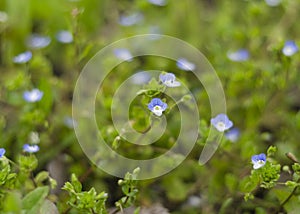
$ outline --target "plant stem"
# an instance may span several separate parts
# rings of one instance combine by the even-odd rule
[[[297,190],[298,188],[298,186],[296,186],[287,198],[280,204],[280,208],[283,208],[286,203],[290,200]],[[297,183],[300,182],[300,178],[299,180],[298,178]]]

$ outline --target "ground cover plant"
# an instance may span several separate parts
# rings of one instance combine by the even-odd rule
[[[300,207],[300,110],[300,71],[299,38],[300,2],[296,0],[242,0],[234,1],[212,0],[113,0],[60,0],[38,1],[5,0],[0,3],[0,213],[176,213],[194,214],[203,213],[300,213]],[[212,96],[196,74],[200,60],[185,57],[184,50],[172,46],[167,48],[182,57],[172,59],[156,55],[136,56],[134,50],[122,47],[114,48],[109,59],[96,59],[104,65],[109,65],[117,59],[121,62],[110,71],[94,96],[95,120],[98,129],[94,138],[85,141],[96,143],[100,136],[112,150],[127,158],[140,161],[163,156],[160,162],[151,167],[119,165],[118,168],[131,169],[118,171],[123,176],[118,176],[101,169],[105,159],[113,161],[114,156],[95,147],[87,151],[73,130],[89,131],[89,124],[75,119],[72,102],[78,98],[74,92],[80,74],[98,52],[118,40],[131,37],[140,34],[153,34],[145,43],[151,44],[163,40],[165,35],[180,39],[200,51],[214,69],[224,91],[226,110],[215,113],[211,105]],[[197,120],[197,132],[190,134],[195,140],[192,150],[183,155],[188,148],[184,147],[194,142],[185,141],[177,152],[168,152],[175,146],[182,130],[182,111],[195,111],[200,116],[194,115],[189,120]],[[218,147],[206,163],[199,162],[199,156],[208,143],[207,139],[213,139],[210,143],[219,142]],[[147,138],[131,138],[129,127],[143,134],[161,135],[150,146]],[[127,108],[123,99],[113,99],[118,88],[122,96],[132,93],[136,96]],[[129,123],[119,127],[115,125],[111,109],[116,109],[117,118],[129,117]],[[154,172],[164,174],[146,179],[138,179]],[[139,90],[131,91],[123,85],[126,81]],[[88,89],[93,85],[90,81],[83,89]],[[160,128],[164,121],[168,121],[165,129]],[[92,162],[88,154],[93,154],[92,159],[100,162]],[[169,168],[173,168],[167,173],[160,173]],[[193,130],[183,129],[186,134]]]

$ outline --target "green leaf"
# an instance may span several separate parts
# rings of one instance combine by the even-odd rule
[[[18,192],[8,192],[8,193],[5,199],[4,200],[4,205],[3,210],[4,212],[15,213],[20,213],[21,211],[21,194]]]
[[[21,170],[26,172],[35,170],[38,165],[38,161],[36,157],[34,156],[36,155],[32,155],[26,156],[23,155],[19,157],[19,162],[20,168]]]
[[[42,171],[38,173],[35,178],[35,182],[38,184],[41,184],[43,182],[47,179],[48,179],[49,175],[49,172],[45,171]]]
[[[79,181],[75,174],[72,174],[71,177],[71,181],[74,188],[75,192],[77,192],[77,193],[82,191],[82,185]]]
[[[33,213],[37,213],[37,212],[43,204],[44,200],[48,194],[49,190],[49,187],[47,186],[43,186],[45,187],[38,187],[32,191],[30,192],[23,198],[22,203],[22,207],[28,212],[25,212],[29,214]]]
[[[10,166],[7,161],[2,161],[1,163],[0,178],[0,185],[3,185],[5,183],[10,172]]]
[[[276,154],[277,149],[278,148],[274,146],[270,146],[267,151],[267,156],[270,157],[274,156],[275,152]]]
[[[38,214],[59,214],[59,212],[57,208],[54,203],[49,200],[46,199],[46,201],[45,199],[40,209],[40,213]]]

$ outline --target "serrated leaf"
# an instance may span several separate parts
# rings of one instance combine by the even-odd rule
[[[71,181],[75,191],[75,192],[79,193],[77,192],[81,192],[82,188],[82,185],[79,181],[75,174],[72,174],[71,177]]]

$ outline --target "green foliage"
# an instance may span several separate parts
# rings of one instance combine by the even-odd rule
[[[134,205],[135,201],[136,201],[138,192],[139,192],[137,188],[137,179],[140,168],[136,168],[133,172],[132,174],[128,172],[126,174],[124,178],[125,179],[120,179],[118,182],[118,184],[121,188],[124,195],[121,199],[115,202],[116,207],[122,212],[123,212],[123,209],[128,207]]]
[[[107,198],[107,193],[103,192],[102,192],[98,194],[94,188],[92,188],[88,191],[82,191],[82,186],[75,174],[72,174],[71,178],[71,182],[66,182],[63,188],[62,189],[67,191],[69,193],[70,197],[70,198],[67,203],[81,212],[94,213],[103,213],[103,214],[107,213],[106,211],[105,202]]]
[[[45,186],[43,187],[38,187],[32,191],[27,194],[22,200],[22,207],[24,211],[25,209],[25,213],[38,213],[45,199],[49,192],[49,187]]]
[[[99,0],[80,1],[70,0],[51,0],[47,1],[33,0],[0,0],[0,131],[1,147],[6,149],[5,155],[0,158],[0,213],[70,213],[108,213],[112,210],[121,211],[127,208],[136,208],[135,213],[143,212],[145,206],[160,203],[174,213],[300,213],[300,175],[299,152],[300,126],[299,95],[300,91],[299,52],[291,56],[285,56],[282,51],[286,40],[294,40],[299,47],[300,2],[295,0],[281,0],[279,5],[270,7],[265,0],[240,1],[206,0],[167,1],[165,6],[152,5],[148,0],[121,1]],[[78,76],[88,60],[102,48],[120,39],[153,31],[182,39],[202,52],[214,68],[222,84],[226,98],[227,114],[241,133],[235,142],[231,142],[225,132],[218,150],[205,166],[198,166],[199,155],[204,147],[208,136],[216,132],[210,124],[212,99],[192,72],[179,69],[175,61],[159,56],[140,56],[129,62],[124,62],[114,68],[101,86],[95,102],[95,115],[100,133],[109,146],[125,157],[142,160],[154,158],[165,154],[175,145],[180,129],[179,104],[189,109],[192,98],[196,100],[200,117],[197,143],[187,158],[176,154],[162,158],[160,163],[146,170],[158,171],[186,159],[178,168],[160,178],[138,181],[138,170],[128,174],[117,183],[114,178],[100,170],[86,170],[91,164],[78,143],[72,126],[81,124],[69,124],[64,119],[71,119],[73,92]],[[182,95],[182,88],[168,88],[155,76],[139,88],[128,112],[129,124],[124,125],[124,133],[117,133],[111,118],[111,105],[116,89],[131,75],[140,70],[157,70],[161,72],[172,72],[192,93]],[[143,146],[131,144],[122,137],[129,126],[141,133],[146,133],[161,120],[147,109],[147,105],[153,97],[160,97],[169,107],[164,113],[168,122],[168,126],[159,140],[151,145]],[[30,48],[27,44],[28,38],[33,34],[49,36],[52,42],[46,47],[39,49]],[[37,154],[29,154],[22,151],[22,145],[29,142],[32,131],[38,133],[40,150]],[[43,92],[43,98],[36,103],[25,102],[22,92],[36,88]],[[245,61],[231,61],[226,54],[241,48],[248,49],[250,58]],[[251,156],[262,152],[267,154],[267,163],[259,169],[251,169]],[[144,18],[139,22],[130,26],[120,26],[120,18],[139,12]],[[59,30],[68,30],[73,36],[72,43],[62,44],[56,39]],[[32,51],[32,58],[24,64],[16,64],[13,58],[24,51]],[[172,99],[165,93],[171,91],[177,99]],[[203,75],[206,71],[206,67],[198,68]],[[200,198],[198,202],[192,201],[193,195]],[[102,157],[111,154],[96,154]],[[72,180],[65,182],[70,175]],[[114,60],[110,59],[105,64]]]

